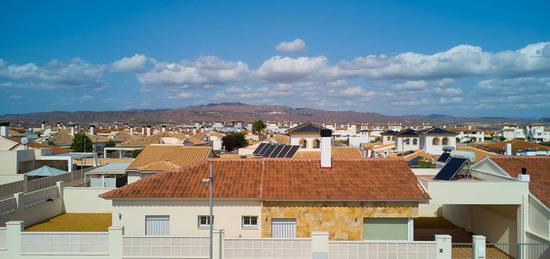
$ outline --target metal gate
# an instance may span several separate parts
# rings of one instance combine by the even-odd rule
[[[272,221],[272,237],[275,238],[295,238],[296,236],[296,219],[294,218],[273,218]]]

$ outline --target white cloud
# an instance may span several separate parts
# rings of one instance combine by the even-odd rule
[[[424,89],[428,85],[426,81],[424,80],[421,80],[417,81],[408,81],[401,83],[396,84],[394,87],[396,89]]]
[[[186,92],[180,92],[180,93],[173,95],[172,95],[167,98],[172,99],[186,99],[190,98],[194,96],[192,93]]]
[[[439,99],[439,103],[442,104],[458,104],[463,102],[463,98],[461,97],[442,97]]]
[[[463,94],[463,93],[462,89],[456,88],[436,88],[432,91],[436,94],[448,96],[454,96]]]
[[[494,53],[484,51],[481,47],[469,45],[459,45],[448,50],[429,55],[411,52],[402,53],[395,56],[379,55],[372,55],[365,57],[359,57],[349,61],[343,61],[338,64],[339,68],[348,75],[361,76],[372,78],[399,79],[412,79],[419,78],[423,79],[438,78],[455,78],[467,76],[488,75],[519,75],[533,73],[543,73],[550,72],[550,56],[549,52],[550,42],[542,42],[528,45],[520,50],[510,50]]]
[[[166,63],[162,62],[156,63],[152,70],[137,75],[138,82],[143,85],[172,86],[186,87],[220,85],[233,82],[238,82],[248,80],[250,72],[247,65],[241,61],[235,62],[229,62],[213,56],[203,56],[192,62],[187,61],[183,61],[179,63]]]
[[[348,87],[344,89],[336,90],[338,89],[331,89],[329,90],[329,94],[334,96],[353,97],[371,97],[375,96],[376,93],[373,91],[366,91],[363,87],[359,86],[354,86],[352,87]]]
[[[89,101],[93,99],[93,96],[88,95],[84,95],[79,99],[82,101]]]
[[[121,72],[132,72],[136,73],[143,72],[145,71],[147,62],[149,62],[149,57],[148,59],[145,55],[139,54],[135,54],[134,56],[130,57],[125,57],[117,61],[113,62],[112,66],[114,70],[114,71]]]
[[[454,79],[450,78],[446,78],[436,81],[436,85],[439,86],[444,87],[442,86],[447,86],[454,83],[455,81]]]
[[[278,82],[283,82],[307,80],[315,80],[320,78],[320,73],[324,71],[327,67],[327,58],[322,56],[318,57],[303,57],[295,58],[276,56],[263,62],[263,63],[256,72],[256,76],[267,81]]]
[[[280,43],[276,46],[276,50],[280,52],[290,52],[301,51],[305,50],[306,46],[305,42],[301,39],[298,38],[293,41],[288,42],[284,41]]]
[[[82,89],[105,88],[108,84],[103,80],[104,70],[104,66],[91,64],[78,58],[75,58],[68,62],[53,60],[41,66],[34,63],[29,63],[22,65],[9,65],[4,61],[0,59],[0,77],[8,81],[3,83],[3,87],[8,87],[46,89]]]

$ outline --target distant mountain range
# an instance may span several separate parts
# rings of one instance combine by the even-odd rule
[[[522,124],[536,121],[543,122],[549,122],[549,118],[543,118],[535,120],[493,117],[454,117],[440,114],[424,115],[389,116],[377,113],[346,111],[330,111],[307,108],[293,108],[285,106],[271,105],[252,105],[240,103],[219,103],[172,109],[141,110],[109,111],[81,111],[71,112],[57,111],[37,113],[0,115],[0,121],[7,121],[17,123],[38,123],[42,121],[55,122],[70,122],[83,124],[98,123],[118,123],[141,124],[170,123],[177,124],[193,121],[252,121],[258,119],[269,121],[287,121],[304,122],[308,121],[317,123],[330,122],[344,123],[351,122],[416,124],[421,123],[444,124],[450,125],[467,123],[494,124],[509,122]]]

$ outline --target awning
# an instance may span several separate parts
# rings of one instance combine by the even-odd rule
[[[68,172],[55,168],[53,168],[48,166],[44,166],[37,169],[32,170],[27,173],[28,176],[54,176],[68,173]]]
[[[96,174],[97,175],[118,174],[123,174],[127,173],[125,171],[131,163],[129,162],[122,162],[118,163],[110,163],[93,169],[85,173],[88,175]]]

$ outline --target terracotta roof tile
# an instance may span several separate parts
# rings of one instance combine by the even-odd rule
[[[138,170],[157,171],[169,169],[176,165],[177,168],[191,165],[206,159],[208,158],[211,152],[211,147],[192,147],[180,145],[148,145],[143,150],[128,168],[128,170]]]
[[[509,174],[512,177],[516,178],[519,173],[521,173],[521,168],[526,168],[530,178],[529,189],[532,194],[540,200],[548,207],[550,207],[550,157],[513,156],[498,156],[489,158],[493,161]]]
[[[358,158],[362,158],[364,157],[360,151],[359,148],[347,147],[332,147],[332,155],[333,159],[343,159]],[[298,151],[294,156],[293,158],[304,159],[302,158],[311,159],[320,159],[320,151]]]
[[[209,165],[213,164],[215,176],[215,182],[214,186],[215,198],[234,199],[287,200],[368,200],[376,201],[425,200],[429,198],[427,194],[419,185],[416,178],[405,161],[394,159],[356,159],[334,160],[332,169],[320,169],[319,160],[311,159],[208,159],[207,161],[184,168],[162,172],[115,190],[100,195],[106,199],[129,198],[208,198],[208,184],[202,183],[201,179],[209,175]]]
[[[510,140],[496,143],[486,144],[479,146],[481,148],[492,151],[498,151],[503,152],[507,146],[505,145],[509,143],[512,144],[512,149],[515,150],[529,149],[546,150],[550,150],[550,147],[533,143],[531,142],[515,139],[514,140]]]
[[[471,152],[475,153],[475,161],[473,162],[477,162],[485,158],[486,157],[494,156],[498,156],[499,154],[476,148],[468,146],[458,146],[457,145],[456,150],[460,151],[464,151]]]

